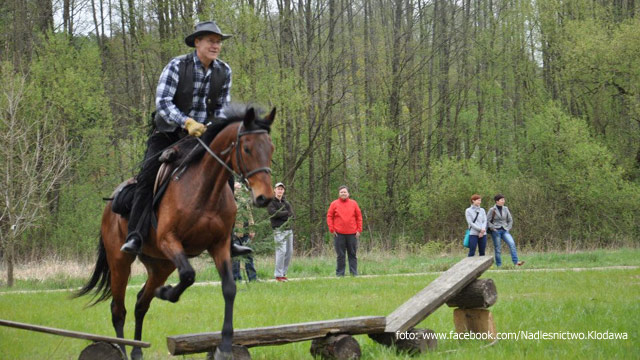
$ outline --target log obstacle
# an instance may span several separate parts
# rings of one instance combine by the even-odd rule
[[[96,359],[105,360],[127,360],[126,356],[117,345],[100,341],[101,342],[95,342],[87,347],[83,350],[77,360],[98,360]]]
[[[120,349],[112,345],[120,344],[145,348],[150,347],[150,343],[113,337],[104,336],[49,327],[5,320],[0,319],[0,325],[15,328],[26,330],[46,333],[61,336],[89,340],[95,342],[83,350],[80,356],[79,360],[97,359],[114,360],[118,360],[123,359]]]
[[[374,333],[383,331],[385,327],[385,316],[364,316],[351,318],[323,321],[310,322],[257,328],[234,330],[233,343],[247,347],[276,345],[322,338],[332,334],[348,334],[352,335]],[[220,344],[221,338],[221,332],[204,333],[170,336],[166,338],[170,355],[181,355],[211,351],[214,347]]]
[[[387,316],[387,324],[384,332],[394,333],[406,331],[414,327],[447,301],[453,297],[461,290],[477,278],[493,264],[493,257],[489,256],[469,257],[462,260],[441,275],[413,297],[399,307],[393,312]]]
[[[454,309],[454,324],[456,332],[460,334],[469,332],[479,334],[492,334],[491,338],[487,337],[486,340],[495,339],[497,334],[494,319],[492,313],[487,309]]]
[[[394,333],[386,333],[370,334],[368,335],[372,340],[385,346],[395,348],[397,352],[405,352],[412,356],[430,350],[434,350],[437,346],[437,340],[434,335],[434,331],[429,329],[415,329],[415,328],[407,331],[404,337],[400,338]]]
[[[313,340],[311,345],[310,352],[314,358],[328,359],[345,360],[360,359],[361,355],[361,350],[359,344],[351,335],[345,334],[339,334],[337,335],[328,335],[323,338]]]
[[[492,279],[477,279],[463,289],[452,298],[446,302],[447,306],[462,309],[487,308],[495,304],[497,300],[497,292],[495,284]]]
[[[467,294],[477,294],[469,305],[475,307],[478,302],[487,307],[495,303],[497,296],[491,297],[491,285],[495,292],[495,286],[491,280],[474,283],[477,278],[493,264],[493,256],[467,257],[442,274],[422,290],[387,316],[368,316],[247,329],[234,330],[233,344],[245,348],[257,346],[277,345],[295,342],[313,340],[310,352],[313,356],[325,359],[360,359],[360,347],[352,335],[368,334],[371,339],[386,346],[392,346],[398,350],[415,354],[436,348],[437,339],[423,335],[433,330],[413,328],[443,304],[450,302],[456,306],[467,301],[455,296],[463,291]],[[167,336],[167,346],[171,355],[181,355],[213,351],[221,342],[221,332],[204,333]],[[397,338],[397,332],[409,332],[415,335],[405,341]]]
[[[480,334],[491,334],[494,340],[497,334],[493,316],[488,308],[496,303],[497,299],[497,289],[492,279],[477,279],[466,287],[446,303],[448,307],[458,307],[454,311],[454,325],[457,333],[465,333],[470,332]]]

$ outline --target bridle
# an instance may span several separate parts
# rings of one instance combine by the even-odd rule
[[[236,140],[229,145],[226,149],[221,152],[221,155],[225,155],[231,151],[235,146],[236,152],[236,161],[240,170],[240,174],[236,173],[233,169],[211,150],[209,146],[202,141],[199,137],[195,137],[201,146],[202,145],[206,151],[228,171],[236,178],[240,178],[242,182],[249,186],[248,178],[259,172],[265,172],[269,174],[272,172],[271,167],[261,167],[248,171],[246,168],[241,152],[240,140],[244,135],[259,134],[268,134],[268,131],[264,129],[242,131],[245,124],[241,122],[237,130]]]

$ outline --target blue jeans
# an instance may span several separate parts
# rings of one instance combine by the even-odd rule
[[[510,233],[506,230],[496,230],[491,233],[493,241],[495,252],[495,262],[498,267],[502,265],[501,252],[501,245],[500,239],[503,239],[505,243],[509,246],[513,263],[514,265],[518,263],[518,259],[517,252],[514,240]]]
[[[469,248],[468,257],[473,257],[475,254],[476,246],[478,247],[479,255],[480,256],[484,256],[487,242],[487,238],[486,234],[481,238],[479,238],[478,235],[470,235],[469,238]]]

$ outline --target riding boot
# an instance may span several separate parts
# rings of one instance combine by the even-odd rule
[[[232,257],[248,255],[252,253],[253,251],[250,247],[244,246],[235,243],[231,243],[231,255]]]
[[[134,231],[129,234],[125,243],[120,250],[124,252],[136,255],[139,254],[142,246],[142,241],[141,236],[139,232]]]
[[[150,214],[152,210],[152,195],[148,189],[145,189],[138,183],[128,224],[128,233],[125,244],[121,247],[120,251],[136,255],[141,252],[142,244],[149,232],[150,220]]]

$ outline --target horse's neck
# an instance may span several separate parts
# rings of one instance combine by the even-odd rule
[[[197,166],[195,173],[200,181],[196,181],[197,189],[192,189],[197,192],[200,199],[205,199],[216,202],[227,185],[230,174],[228,170],[209,153],[205,152],[204,156]],[[232,124],[223,129],[213,140],[209,147],[225,164],[229,164],[232,156],[234,156],[234,151],[231,147],[232,142],[235,141],[235,133],[238,127]],[[226,149],[227,151],[223,154]]]

